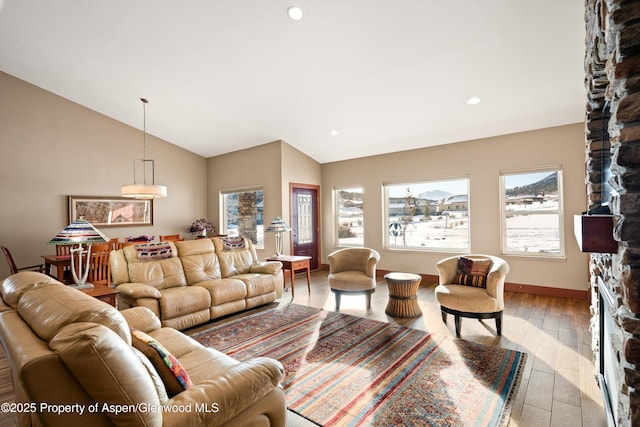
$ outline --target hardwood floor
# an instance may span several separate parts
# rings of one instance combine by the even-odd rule
[[[491,320],[481,322],[471,319],[462,319],[461,339],[527,352],[529,356],[521,385],[517,394],[509,426],[556,426],[560,427],[587,426],[605,427],[606,423],[601,394],[595,379],[589,327],[590,315],[588,302],[576,300],[520,293],[506,292],[505,297],[505,308],[502,337],[495,336],[495,322]],[[341,312],[428,331],[435,335],[454,335],[453,319],[450,315],[447,326],[442,322],[439,307],[435,300],[433,292],[434,283],[422,283],[417,294],[423,315],[415,319],[398,319],[387,316],[384,311],[388,300],[388,290],[384,279],[379,279],[377,291],[372,296],[371,310],[366,311],[364,295],[342,296]],[[306,273],[296,275],[296,296],[291,300],[291,290],[287,289],[278,304],[294,303],[331,310],[335,310],[335,299],[328,286],[326,270],[311,273],[311,296],[306,290]],[[10,374],[4,354],[0,352],[0,402],[10,402],[14,400]],[[295,427],[314,425],[290,412],[287,425]],[[0,412],[0,427],[15,425],[14,418]],[[244,314],[240,314],[220,321],[224,322]]]

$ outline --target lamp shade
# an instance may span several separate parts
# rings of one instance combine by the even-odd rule
[[[150,199],[163,198],[167,198],[167,187],[162,185],[155,185],[155,161],[146,157],[146,105],[149,101],[144,98],[140,98],[143,105],[143,157],[140,159],[134,159],[134,183],[130,185],[125,185],[121,186],[121,196],[130,198],[146,200]],[[142,163],[141,169],[142,175],[142,184],[138,184],[136,180],[136,171],[138,162]],[[150,166],[150,170],[151,174],[150,178],[151,184],[147,184],[147,166]]]
[[[167,187],[162,185],[134,184],[128,185],[121,186],[121,196],[138,199],[148,199],[163,198],[167,197]]]
[[[62,245],[70,245],[88,243],[103,243],[109,241],[109,238],[83,218],[80,218],[75,220],[50,240],[47,244]]]
[[[283,232],[290,231],[290,229],[288,225],[278,216],[276,218],[272,220],[268,227],[263,231],[267,232]]]

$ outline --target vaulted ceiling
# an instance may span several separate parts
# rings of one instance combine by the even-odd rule
[[[322,163],[579,122],[584,120],[584,2],[575,0],[294,0],[305,15],[297,22],[287,17],[288,0],[0,0],[0,70],[134,127],[143,128],[141,96],[147,98],[146,126],[149,133],[203,156],[209,157],[281,139]],[[465,102],[472,96],[481,98],[475,106]]]

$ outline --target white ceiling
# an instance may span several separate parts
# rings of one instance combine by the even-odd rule
[[[584,119],[584,0],[41,0],[0,0],[0,70],[134,127],[142,128],[142,97],[147,98],[147,132],[206,157],[221,154],[281,139],[322,163],[579,122]],[[300,22],[289,19],[285,9],[295,2],[306,14]],[[472,107],[465,102],[471,96],[481,97],[481,103]]]

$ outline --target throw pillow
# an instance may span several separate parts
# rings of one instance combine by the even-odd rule
[[[243,237],[220,237],[223,242],[225,251],[241,249],[245,249],[245,241]]]
[[[458,257],[456,280],[457,284],[476,287],[485,288],[487,283],[487,277],[492,261],[489,259],[474,259],[463,257]]]
[[[187,389],[193,385],[193,384],[186,371],[177,359],[162,345],[147,334],[137,329],[131,328],[132,345],[148,358],[158,373],[166,388],[168,396],[172,397]]]
[[[135,246],[139,260],[156,260],[168,258],[172,257],[172,250],[171,245],[165,242],[158,243],[150,243],[146,244],[136,245]]]

